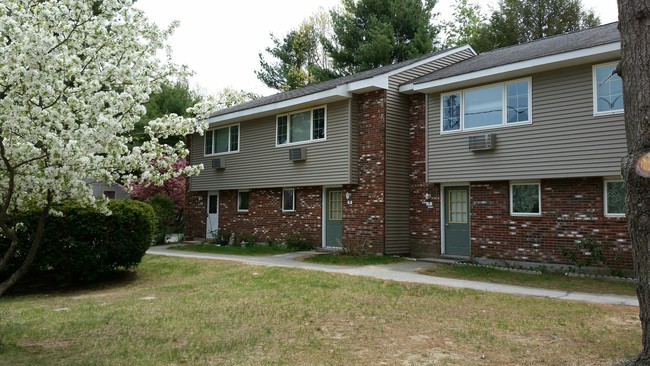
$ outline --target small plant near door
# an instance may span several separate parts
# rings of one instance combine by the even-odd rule
[[[211,241],[215,244],[223,246],[228,244],[229,239],[231,235],[231,233],[223,229],[219,229],[217,230],[212,232],[213,240]]]
[[[344,240],[337,240],[341,247],[340,255],[355,256],[365,256],[369,255],[369,251],[372,247],[370,241],[363,236],[355,236],[353,237],[349,237]]]

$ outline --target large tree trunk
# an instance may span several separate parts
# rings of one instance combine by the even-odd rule
[[[52,199],[52,192],[47,192],[47,203],[40,213],[36,231],[35,233],[29,250],[27,256],[20,267],[8,278],[0,284],[0,297],[12,286],[26,274],[34,260],[40,246],[43,240],[45,230],[45,226],[50,212],[50,207]],[[16,236],[16,240],[18,240]]]
[[[619,29],[621,33],[622,54],[619,72],[623,79],[625,119],[628,153],[623,162],[622,173],[626,183],[627,194],[626,199],[626,213],[633,251],[642,330],[642,352],[635,360],[630,362],[631,365],[650,365],[650,171],[643,162],[650,154],[650,0],[618,0],[619,20]]]

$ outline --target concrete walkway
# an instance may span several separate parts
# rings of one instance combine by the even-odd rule
[[[555,299],[579,301],[601,304],[633,306],[638,306],[638,298],[631,296],[570,292],[534,288],[522,286],[508,285],[430,276],[417,273],[418,270],[424,269],[435,266],[435,263],[419,261],[406,261],[394,264],[365,266],[343,266],[325,265],[298,261],[297,258],[314,253],[312,252],[298,252],[269,256],[246,256],[200,253],[166,249],[169,246],[156,246],[147,250],[148,254],[242,262],[249,264],[271,266],[287,267],[376,278],[380,279],[457,288],[465,288],[489,292],[528,296],[534,296]]]

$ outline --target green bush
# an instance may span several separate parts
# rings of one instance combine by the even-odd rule
[[[294,234],[287,237],[285,241],[286,248],[289,250],[294,251],[312,250],[313,246],[311,242],[306,237],[299,234]]]
[[[152,243],[156,223],[153,209],[145,203],[131,200],[113,200],[108,204],[112,214],[107,216],[91,208],[87,208],[71,203],[62,205],[56,208],[63,216],[49,216],[46,226],[43,240],[31,269],[33,271],[51,271],[63,280],[92,280],[104,273],[119,269],[127,269],[137,266]],[[25,229],[20,232],[21,246],[14,257],[11,265],[5,274],[0,274],[2,279],[21,265],[32,242],[38,220],[38,212],[19,213],[14,220],[24,223]],[[7,238],[0,238],[0,253],[4,253],[10,244]]]
[[[179,230],[180,222],[181,221],[178,214],[175,209],[175,203],[171,198],[164,196],[156,195],[146,201],[154,210],[156,221],[156,229],[154,238],[155,244],[164,244],[166,235],[183,231]]]

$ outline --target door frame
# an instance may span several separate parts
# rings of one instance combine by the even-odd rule
[[[205,214],[206,212],[205,235],[206,239],[211,239],[215,237],[209,238],[208,236],[208,229],[210,225],[210,196],[213,195],[217,196],[217,201],[216,224],[216,230],[218,230],[219,226],[219,213],[220,195],[218,190],[214,191],[208,191],[207,194],[206,205],[206,209]]]
[[[446,248],[445,225],[445,220],[447,213],[445,209],[446,198],[445,191],[445,187],[466,187],[468,192],[468,217],[469,235],[470,257],[471,255],[471,212],[471,203],[470,205],[471,193],[470,186],[469,182],[457,182],[455,183],[446,183],[440,184],[440,210],[441,214],[440,216],[441,250],[441,255],[446,255]]]
[[[327,214],[326,210],[327,208],[327,204],[326,200],[328,199],[327,194],[327,189],[340,189],[344,198],[344,194],[342,185],[334,186],[322,186],[322,193],[321,197],[322,197],[321,203],[322,209],[322,238],[321,247],[324,248],[337,249],[341,249],[338,247],[327,247]],[[346,200],[342,201],[342,205],[345,206],[345,201]]]

